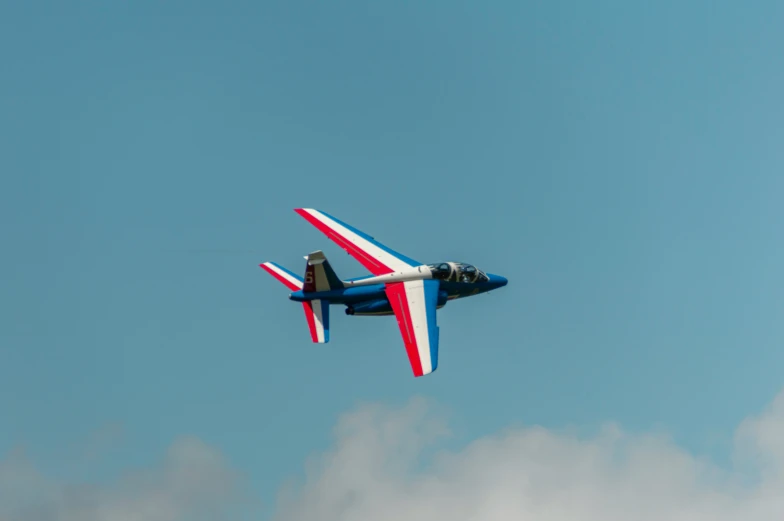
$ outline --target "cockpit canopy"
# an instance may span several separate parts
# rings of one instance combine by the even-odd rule
[[[453,262],[446,262],[442,263],[428,265],[434,279],[450,282],[470,283],[481,282],[488,282],[489,280],[486,274],[472,265],[463,263]]]

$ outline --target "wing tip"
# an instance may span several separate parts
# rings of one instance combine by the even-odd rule
[[[258,265],[263,269],[269,272],[274,272],[278,271],[289,272],[285,268],[271,261],[267,261],[262,263]]]
[[[300,277],[281,266],[273,262],[264,262],[258,265],[269,274],[291,290],[293,291],[297,291],[302,289],[304,282]]]

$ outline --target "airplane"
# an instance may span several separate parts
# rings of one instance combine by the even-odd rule
[[[436,312],[449,301],[488,292],[507,285],[508,280],[502,276],[486,273],[472,265],[460,262],[445,262],[425,264],[392,250],[361,231],[322,211],[299,207],[295,211],[364,266],[372,275],[345,280],[338,277],[321,250],[308,254],[303,278],[273,262],[263,262],[260,266],[293,292],[288,296],[290,300],[302,303],[313,343],[329,343],[329,305],[345,305],[347,316],[396,316],[414,377],[424,376],[435,371],[438,365],[439,331]]]

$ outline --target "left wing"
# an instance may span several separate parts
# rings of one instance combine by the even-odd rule
[[[415,280],[402,282],[389,283],[385,284],[385,291],[396,316],[415,378],[436,371],[438,360],[438,350],[439,330],[436,317],[439,285],[438,280]]]
[[[374,238],[327,214],[318,210],[312,209],[299,208],[294,210],[314,226],[351,255],[374,275],[382,275],[421,265],[422,263],[398,253],[378,242]]]

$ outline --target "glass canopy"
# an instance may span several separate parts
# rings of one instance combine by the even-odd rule
[[[451,262],[440,263],[428,265],[431,271],[433,278],[444,281],[449,282],[472,283],[477,282],[486,282],[490,280],[483,272],[472,265],[463,263]]]

